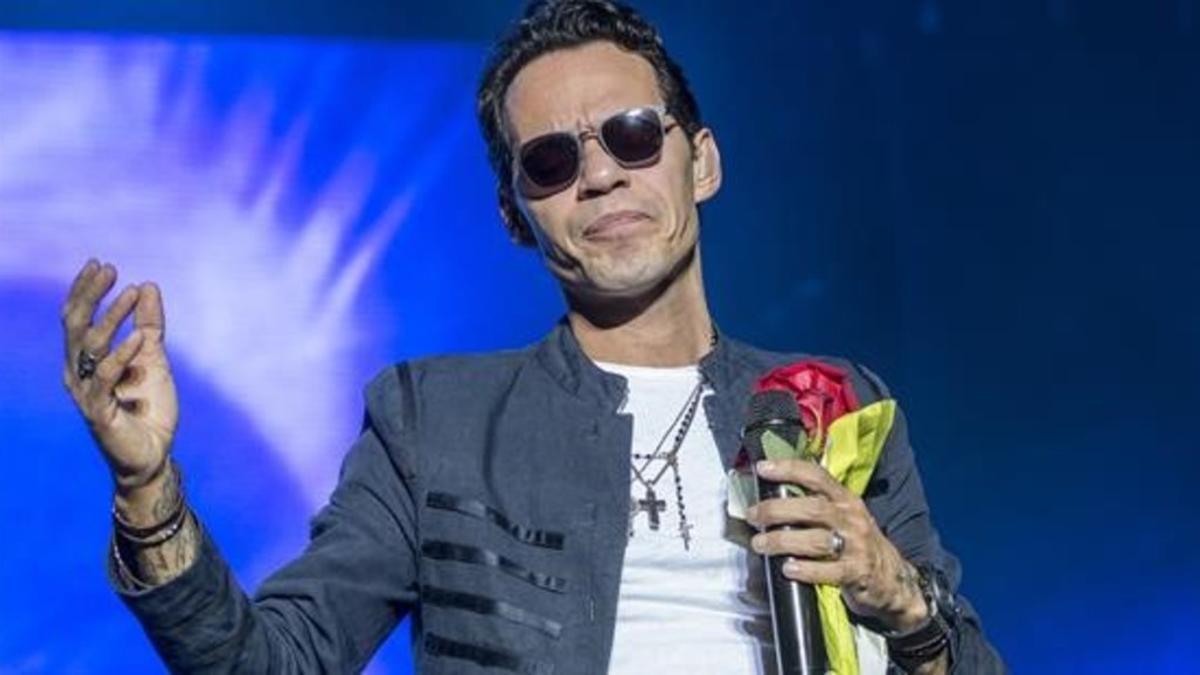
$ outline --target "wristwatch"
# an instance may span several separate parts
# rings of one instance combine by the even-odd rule
[[[929,609],[929,615],[921,625],[906,632],[885,632],[890,660],[904,672],[911,672],[921,665],[936,658],[945,650],[950,649],[950,662],[954,661],[958,621],[961,611],[943,573],[931,565],[917,566],[919,587]]]

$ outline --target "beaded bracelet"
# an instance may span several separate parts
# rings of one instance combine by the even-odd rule
[[[116,568],[116,575],[119,581],[128,589],[136,591],[143,591],[152,588],[153,585],[140,579],[129,567],[122,556],[121,551],[121,546],[115,535],[112,540],[111,551],[111,556]]]

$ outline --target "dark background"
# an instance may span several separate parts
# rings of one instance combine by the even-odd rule
[[[967,570],[964,590],[979,608],[993,639],[1016,672],[1195,672],[1200,546],[1196,525],[1200,446],[1195,437],[1200,328],[1196,189],[1200,178],[1200,4],[1192,0],[1135,3],[1053,1],[666,2],[635,3],[659,25],[674,56],[684,65],[722,149],[726,179],[722,194],[704,209],[704,257],[712,306],[725,331],[765,346],[847,355],[882,373],[907,411],[935,521]],[[280,0],[233,3],[58,0],[0,4],[0,28],[148,33],[292,34],[486,43],[518,12],[518,4],[488,1],[425,4]],[[533,340],[532,334],[494,336],[488,345]]]

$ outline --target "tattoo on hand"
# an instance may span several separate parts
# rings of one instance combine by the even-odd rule
[[[910,564],[904,562],[897,574],[897,580],[900,585],[908,591],[919,595],[921,593],[918,581],[918,574],[915,568]]]

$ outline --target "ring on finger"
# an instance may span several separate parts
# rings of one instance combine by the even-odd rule
[[[840,558],[845,548],[845,538],[840,532],[835,529],[830,531],[830,553],[828,557],[835,560]]]
[[[80,349],[77,360],[76,374],[80,380],[85,380],[91,377],[95,374],[99,359],[95,354],[85,349]]]

